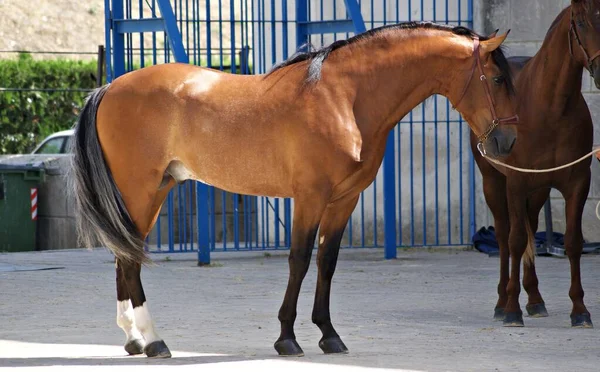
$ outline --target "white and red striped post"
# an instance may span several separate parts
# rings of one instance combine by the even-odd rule
[[[37,220],[37,196],[38,192],[37,188],[31,188],[30,190],[31,210],[31,218],[33,221]]]

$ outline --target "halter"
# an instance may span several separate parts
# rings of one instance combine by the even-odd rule
[[[473,39],[474,43],[474,49],[473,56],[475,60],[471,72],[470,76],[466,84],[460,99],[458,101],[454,107],[456,108],[462,101],[466,94],[477,68],[479,68],[480,76],[480,81],[482,82],[487,99],[489,108],[493,119],[491,126],[481,135],[477,137],[479,141],[478,146],[484,143],[495,128],[502,124],[514,123],[515,124],[519,122],[519,117],[516,115],[506,118],[499,118],[496,112],[494,104],[483,68],[479,54],[480,44],[479,38],[476,37]]]
[[[578,34],[574,20],[574,13],[571,9],[571,18],[568,38],[569,42],[569,50],[571,57],[574,57],[573,51],[572,40],[573,34],[585,57],[586,68],[590,74],[593,79],[595,77],[591,68],[593,62],[596,58],[600,57],[600,49],[591,58],[585,49]]]

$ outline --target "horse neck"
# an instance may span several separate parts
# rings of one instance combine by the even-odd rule
[[[516,88],[526,96],[544,103],[544,106],[550,107],[560,113],[564,112],[572,96],[581,92],[584,64],[578,58],[571,55],[569,47],[570,9],[569,7],[558,17],[562,17],[554,28],[549,31],[542,46],[529,65],[526,79],[519,79],[520,83]],[[571,40],[573,48],[573,54],[577,56],[581,53],[575,39]]]
[[[352,48],[353,62],[350,66],[357,68],[349,73],[357,78],[354,112],[358,125],[364,135],[371,133],[385,135],[406,115],[415,107],[433,94],[447,94],[450,90],[449,84],[453,83],[449,71],[456,69],[457,63],[465,63],[472,50],[472,42],[467,38],[462,36],[451,39],[454,35],[446,31],[413,30],[412,36],[401,35],[379,39],[375,47],[367,44]],[[463,43],[455,41],[464,39]],[[467,64],[472,64],[469,58]]]

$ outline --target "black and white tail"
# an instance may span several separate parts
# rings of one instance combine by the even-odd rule
[[[77,230],[80,241],[85,247],[93,247],[99,243],[111,250],[119,260],[141,263],[147,261],[147,256],[144,250],[144,241],[126,209],[122,196],[115,183],[104,157],[99,141],[96,126],[96,115],[100,104],[110,85],[108,84],[93,91],[87,98],[83,109],[75,126],[75,133],[72,148],[72,163],[69,176],[69,188],[76,202],[76,210]]]

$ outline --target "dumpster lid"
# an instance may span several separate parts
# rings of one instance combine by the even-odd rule
[[[25,165],[5,164],[0,164],[0,172],[4,171],[5,170],[15,170],[24,171],[22,170],[28,171],[26,170],[36,171],[43,170],[44,168],[43,164],[29,165]]]

